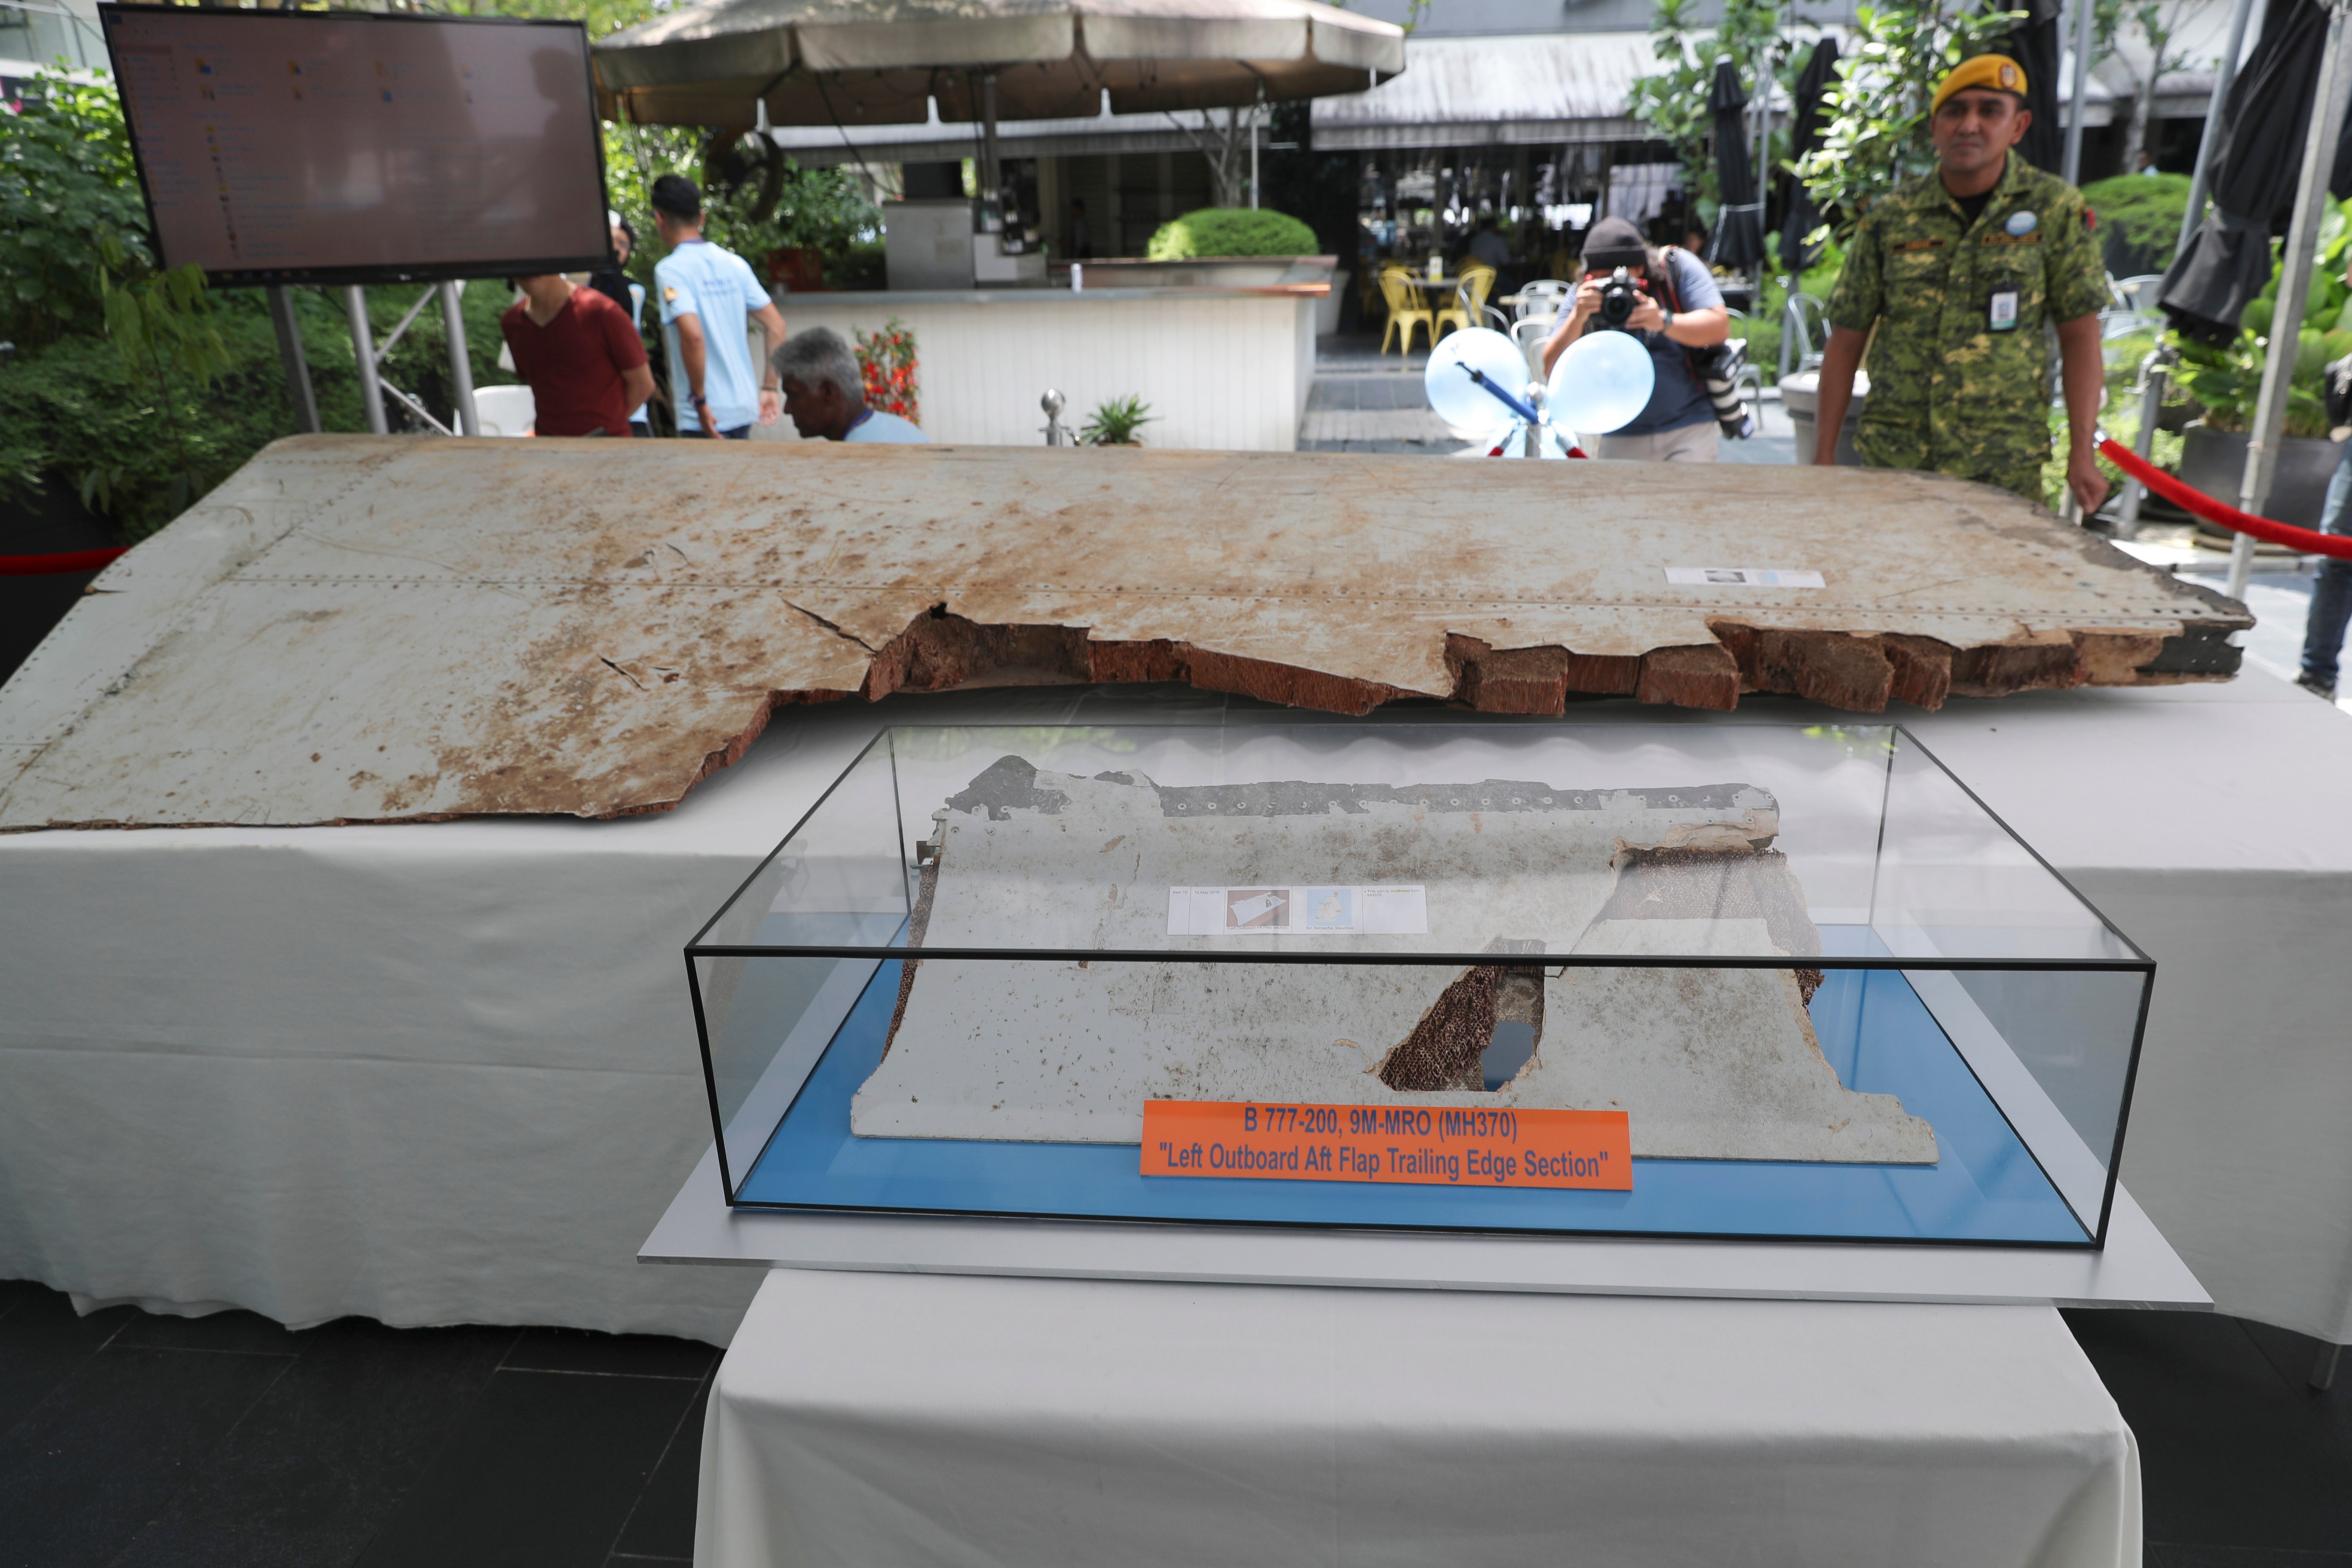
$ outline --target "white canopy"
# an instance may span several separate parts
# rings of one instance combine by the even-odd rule
[[[1412,69],[1373,90],[1313,104],[1313,140],[1318,152],[1475,145],[1535,145],[1645,139],[1651,132],[1629,117],[1628,97],[1633,82],[1661,68],[1648,33],[1621,32],[1487,37],[1414,37],[1404,46]]]
[[[641,123],[753,124],[761,103],[772,124],[910,124],[925,122],[933,99],[943,120],[982,120],[976,77],[994,76],[994,114],[1009,121],[1093,116],[1108,90],[1113,110],[1128,114],[1358,92],[1404,68],[1402,29],[1310,0],[704,0],[614,34],[593,46],[600,97],[608,115]]]

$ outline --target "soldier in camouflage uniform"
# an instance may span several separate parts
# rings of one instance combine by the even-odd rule
[[[2068,483],[2088,514],[2108,489],[2092,454],[2103,376],[2096,313],[2107,301],[2103,259],[2081,192],[2029,164],[2012,150],[2031,122],[2021,68],[2001,56],[1965,60],[1939,83],[1929,121],[1940,167],[1873,204],[1855,233],[1825,312],[1832,329],[1819,381],[1816,463],[1831,463],[1865,343],[1870,388],[1854,444],[1866,465],[1932,470],[2000,486],[2039,501],[2048,449],[2046,321],[2056,326],[2070,426]]]

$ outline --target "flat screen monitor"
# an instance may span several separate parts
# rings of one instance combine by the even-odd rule
[[[215,284],[360,283],[570,271],[608,265],[610,244],[601,145],[585,31],[579,22],[103,5],[100,11],[163,263],[200,266]]]

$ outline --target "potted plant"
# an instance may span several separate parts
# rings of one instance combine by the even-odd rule
[[[1122,397],[1110,399],[1097,405],[1080,431],[1081,441],[1088,446],[1137,447],[1143,445],[1137,434],[1140,426],[1158,417],[1149,415],[1149,405],[1135,394]]]
[[[2265,513],[2283,521],[2316,528],[2341,447],[2329,437],[2323,387],[2324,365],[2352,352],[2352,293],[2343,277],[2352,230],[2343,208],[2335,208],[2323,220],[2319,253],[2311,279],[2311,299],[2294,334],[2294,363],[2283,441]],[[2196,489],[2234,505],[2243,476],[2246,450],[2274,332],[2279,273],[2275,266],[2266,289],[2243,310],[2238,338],[2219,348],[2173,337],[2182,360],[2179,381],[2205,412],[2185,430],[2180,479]]]

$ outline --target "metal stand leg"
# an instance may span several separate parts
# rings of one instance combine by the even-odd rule
[[[267,289],[268,306],[296,416],[303,431],[318,434],[323,429],[289,289],[281,286]]]
[[[2135,451],[2145,461],[2152,461],[2154,438],[2167,389],[2173,351],[2161,347],[2144,358],[2140,368],[2141,403],[2138,432],[2135,441]],[[2136,539],[2146,489],[2137,480],[2126,479],[2117,517],[2116,538]]]
[[[380,435],[390,433],[378,375],[376,352],[366,308],[364,288],[352,284],[345,289],[347,318],[355,353],[355,362],[362,403],[371,432]]]
[[[2342,1346],[2335,1343],[2327,1343],[2321,1346],[2308,1378],[2309,1384],[2314,1390],[2325,1391],[2330,1388],[2334,1381]]]
[[[444,281],[437,286],[447,340],[453,405],[459,435],[478,437],[480,432],[474,395],[467,338],[460,307],[461,283]]]

